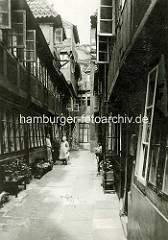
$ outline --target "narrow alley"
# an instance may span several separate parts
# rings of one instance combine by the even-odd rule
[[[28,185],[27,190],[19,192],[18,198],[12,197],[8,203],[6,203],[4,207],[0,209],[0,232],[1,240],[52,240],[122,240],[126,239],[124,235],[119,215],[119,202],[116,194],[104,194],[101,184],[101,176],[97,176],[96,160],[94,154],[87,151],[75,151],[71,153],[71,159],[68,165],[62,165],[60,162],[55,165],[53,170],[40,179],[35,179]]]

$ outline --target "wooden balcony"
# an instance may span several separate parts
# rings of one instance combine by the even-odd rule
[[[23,99],[22,105],[29,99],[30,103],[32,103],[43,110],[51,112],[53,114],[61,114],[59,113],[67,114],[67,110],[63,107],[61,102],[59,102],[53,94],[46,89],[42,83],[33,75],[28,73],[28,69],[23,66],[8,50],[7,51],[1,43],[0,46],[0,94],[2,95],[13,103],[15,103],[16,99]]]

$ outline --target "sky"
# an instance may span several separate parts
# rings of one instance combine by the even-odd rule
[[[61,17],[75,25],[77,25],[80,40],[80,44],[89,44],[90,42],[90,16],[96,11],[97,7],[98,3],[97,5],[98,0],[48,0],[50,4],[54,4],[54,7],[57,12],[61,15]]]

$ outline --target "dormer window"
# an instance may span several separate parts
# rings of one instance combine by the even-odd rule
[[[57,43],[61,43],[63,40],[63,29],[62,28],[58,28],[56,29],[55,30],[55,41],[56,45]]]

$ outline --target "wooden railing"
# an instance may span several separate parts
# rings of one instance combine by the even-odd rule
[[[45,87],[34,75],[28,73],[28,69],[23,66],[9,51],[5,49],[3,45],[0,42],[0,75],[2,78],[0,77],[0,87],[2,86],[8,90],[12,91],[14,94],[26,99],[30,94],[30,101],[34,101],[32,102],[37,105],[43,109],[43,108],[54,114],[56,113],[60,114],[61,113],[67,114],[67,110],[63,107],[61,102],[59,102],[53,94],[47,89]],[[29,82],[30,80],[30,84],[28,84]]]

